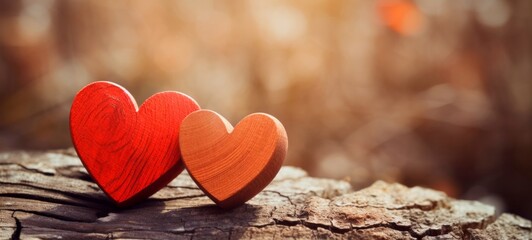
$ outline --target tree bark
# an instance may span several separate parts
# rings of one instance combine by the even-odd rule
[[[269,186],[246,204],[233,210],[223,210],[215,206],[197,187],[185,172],[152,197],[131,208],[121,209],[115,208],[86,172],[74,151],[70,150],[38,152],[8,152],[0,154],[0,239],[34,238],[41,239],[58,238],[71,239],[146,238],[151,239],[212,238],[247,239],[280,238],[357,239],[526,239],[532,238],[531,221],[509,214],[496,217],[494,207],[477,202],[452,199],[441,192],[419,187],[409,188],[399,184],[391,184],[379,181],[367,188],[354,192],[348,182],[310,177],[302,170],[292,167],[284,167]]]

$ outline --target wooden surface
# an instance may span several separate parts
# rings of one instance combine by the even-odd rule
[[[228,211],[216,207],[195,184],[185,172],[152,197],[129,209],[116,209],[85,171],[73,150],[36,153],[20,152],[0,153],[0,239],[17,238],[28,239],[35,238],[92,239],[125,238],[174,239],[206,238],[252,239],[310,238],[397,239],[531,239],[531,221],[509,214],[496,217],[494,207],[477,202],[451,199],[440,192],[418,187],[408,188],[401,185],[378,182],[365,189],[353,191],[347,182],[308,177],[304,171],[291,167],[283,167],[273,182],[263,191],[245,205]]]
[[[176,92],[164,92],[156,94],[146,100],[139,109],[134,99],[127,90],[115,84],[108,82],[96,82],[88,85],[77,94],[72,105],[70,117],[70,127],[74,145],[84,164],[90,173],[105,192],[117,205],[126,206],[135,203],[148,197],[164,186],[182,172],[184,166],[180,159],[179,130],[182,120],[190,113],[200,108],[193,99],[183,94]]]
[[[251,114],[239,122],[234,129],[224,117],[210,110],[200,110],[189,115],[183,121],[180,133],[180,144],[182,151],[183,161],[189,174],[201,189],[219,206],[225,208],[232,208],[243,204],[264,189],[274,178],[283,164],[288,145],[287,134],[282,124],[275,118],[269,115],[261,113]]]

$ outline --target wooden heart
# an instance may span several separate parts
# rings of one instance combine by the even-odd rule
[[[198,104],[191,98],[179,92],[163,92],[155,94],[145,101],[139,110],[134,99],[127,90],[118,85],[108,82],[94,82],[83,88],[76,96],[71,107],[70,118],[70,130],[74,146],[83,164],[89,173],[104,192],[119,206],[127,206],[135,203],[150,196],[166,185],[180,173],[185,168],[180,159],[181,153],[179,145],[179,131],[182,120],[190,113],[199,109]]]
[[[227,120],[215,112],[208,110],[200,110],[189,115],[183,121],[180,132],[180,142],[183,160],[187,170],[198,186],[219,206],[223,208],[232,208],[243,204],[264,189],[273,179],[280,169],[286,155],[288,141],[285,129],[277,119],[269,115],[261,113],[252,114],[243,119],[234,129]]]

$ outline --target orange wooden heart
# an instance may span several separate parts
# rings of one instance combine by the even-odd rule
[[[146,100],[139,109],[134,99],[127,90],[113,83],[107,82],[95,82],[88,85],[77,94],[72,105],[70,117],[70,127],[73,143],[82,162],[90,174],[103,191],[119,206],[131,205],[153,194],[166,185],[180,173],[185,167],[182,163],[179,145],[179,128],[182,120],[190,113],[200,108],[192,98],[178,92],[166,92],[158,93]]]
[[[273,179],[280,169],[286,155],[288,141],[285,129],[277,119],[267,114],[259,113],[252,114],[243,119],[234,129],[227,120],[215,112],[208,110],[199,110],[186,117],[181,124],[180,135],[180,144],[182,151],[183,161],[187,170],[198,186],[219,206],[223,208],[231,208],[243,204],[264,189]]]

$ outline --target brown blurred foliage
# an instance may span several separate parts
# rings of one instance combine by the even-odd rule
[[[339,1],[62,1],[0,1],[0,150],[61,148],[71,146],[68,125],[69,104],[78,90],[91,81],[106,80],[117,82],[130,90],[139,103],[158,91],[175,90],[184,92],[195,98],[202,107],[218,111],[234,123],[249,113],[259,111],[274,114],[286,125],[290,140],[289,155],[286,164],[300,166],[317,176],[349,179],[357,189],[378,179],[427,186],[445,191],[453,196],[481,200],[497,205],[501,210],[515,212],[529,218],[532,214],[532,53],[532,2],[527,0],[505,1],[499,0],[451,1],[417,0]]]

